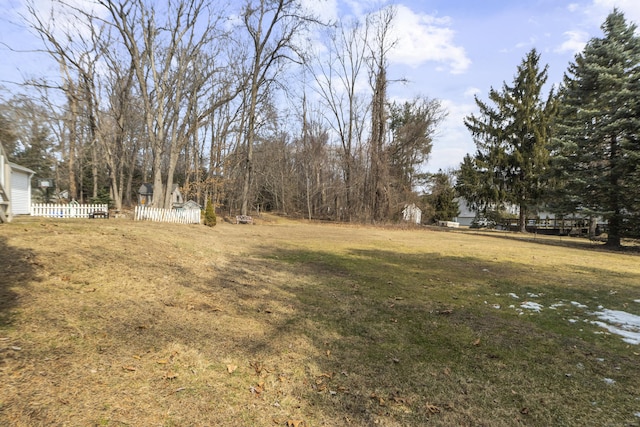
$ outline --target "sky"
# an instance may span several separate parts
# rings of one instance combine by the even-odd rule
[[[440,100],[448,115],[439,128],[426,170],[432,172],[458,167],[466,153],[475,153],[473,141],[463,122],[464,117],[476,112],[474,96],[486,101],[489,88],[500,88],[504,82],[512,83],[517,67],[528,52],[534,47],[541,55],[541,64],[549,66],[549,87],[559,84],[568,65],[590,38],[602,36],[600,27],[609,13],[616,7],[625,14],[628,21],[640,24],[640,0],[394,0],[302,0],[310,4],[327,19],[351,15],[360,15],[394,3],[397,11],[392,34],[397,43],[389,58],[388,78],[394,81],[406,79],[405,83],[392,83],[389,87],[389,97],[401,101],[423,96]],[[47,64],[45,55],[31,52],[14,52],[37,50],[41,43],[17,23],[15,12],[24,7],[23,0],[0,0],[0,10],[4,11],[0,21],[0,84],[10,89],[15,87],[13,83],[42,73],[55,75],[58,71],[55,64]],[[51,0],[34,0],[41,7],[47,7]]]

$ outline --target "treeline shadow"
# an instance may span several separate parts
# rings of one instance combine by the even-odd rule
[[[598,251],[614,253],[621,253],[633,255],[640,255],[640,245],[624,245],[620,247],[615,247],[607,246],[605,241],[597,240],[590,240],[585,237],[562,236],[556,235],[547,235],[532,233],[490,232],[462,231],[467,234],[493,238],[508,241],[524,242],[556,247],[560,247],[591,251]]]

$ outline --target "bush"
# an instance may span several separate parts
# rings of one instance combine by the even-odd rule
[[[98,189],[97,197],[93,197],[89,199],[89,202],[93,204],[107,204],[109,208],[113,208],[113,199],[110,198],[110,196],[108,188],[103,188],[99,190]]]
[[[215,226],[217,222],[216,213],[215,215],[215,210],[211,201],[212,200],[208,200],[205,208],[204,219],[204,225],[211,227]]]

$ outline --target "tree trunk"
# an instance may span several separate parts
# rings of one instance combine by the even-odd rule
[[[620,161],[619,144],[615,135],[611,137],[610,146],[610,172],[609,179],[610,185],[608,194],[609,196],[609,206],[612,208],[613,212],[609,219],[609,227],[606,245],[610,247],[617,248],[621,246],[621,238],[623,222],[623,215],[620,207],[621,203],[621,194],[620,196],[621,187],[620,183],[621,179],[618,164]]]
[[[527,220],[527,215],[526,208],[524,204],[520,204],[519,209],[519,220],[518,224],[519,232],[523,233],[527,232],[526,228]]]
[[[76,183],[75,168],[75,155],[77,135],[77,122],[78,112],[77,99],[74,93],[72,93],[73,90],[70,86],[67,93],[70,109],[70,116],[68,122],[69,137],[68,156],[68,169],[69,191],[69,196],[71,200],[76,200],[78,196],[78,191]],[[72,85],[70,81],[68,85]]]

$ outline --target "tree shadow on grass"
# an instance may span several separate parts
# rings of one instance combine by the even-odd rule
[[[585,237],[580,237],[553,235],[549,235],[530,233],[497,232],[489,231],[485,232],[479,231],[462,231],[462,233],[505,240],[532,243],[549,246],[570,248],[574,249],[615,253],[621,253],[633,255],[640,255],[640,245],[634,244],[622,246],[618,248],[614,248],[607,246],[605,242],[597,240],[590,240]]]
[[[94,365],[107,370],[106,381],[123,396],[132,388],[148,399],[147,388],[164,393],[144,414],[151,420],[154,412],[168,413],[168,408],[203,408],[175,416],[176,424],[224,425],[215,413],[243,414],[243,425],[284,425],[284,419],[309,419],[311,425],[514,425],[518,416],[524,425],[580,425],[597,424],[604,419],[584,400],[582,419],[566,420],[551,414],[573,404],[570,393],[576,390],[584,397],[599,385],[574,368],[580,363],[584,370],[612,378],[617,374],[594,359],[598,355],[637,379],[631,360],[616,360],[614,355],[567,338],[523,318],[505,316],[482,304],[483,297],[511,291],[519,285],[515,278],[530,274],[529,265],[426,253],[399,254],[389,250],[352,250],[344,254],[307,250],[287,250],[269,245],[251,249],[251,256],[239,257],[204,274],[203,268],[176,262],[158,268],[158,259],[144,259],[157,273],[141,279],[149,293],[131,297],[125,293],[98,297],[98,292],[73,293],[77,309],[67,315],[81,316],[71,322],[84,325],[81,331],[87,342],[78,341],[76,371]],[[33,274],[20,273],[17,267],[22,261],[32,267],[29,253],[9,247],[0,239],[0,263],[10,259],[14,285],[1,287],[14,293],[15,284],[26,283]],[[136,270],[127,261],[117,246],[105,270],[124,272]],[[637,389],[630,389],[620,380],[618,385],[629,397],[619,397],[617,407],[629,406]],[[98,257],[105,249],[90,244],[82,250],[83,257]],[[74,389],[91,386],[84,373]],[[226,363],[242,364],[234,374],[226,372]],[[563,390],[567,373],[571,373],[571,387]],[[86,289],[99,289],[99,283],[89,280]],[[552,278],[552,268],[538,273]],[[67,341],[63,349],[67,353],[74,343]],[[54,353],[64,363],[64,353]],[[106,410],[106,419],[116,415]],[[544,395],[548,383],[553,390]],[[72,283],[76,292],[83,288]]]
[[[5,236],[0,236],[0,328],[6,327],[11,324],[12,315],[12,311],[18,304],[20,298],[16,289],[32,281],[36,277],[35,264],[35,256],[31,251],[17,248],[9,245]]]
[[[313,343],[316,372],[311,372],[304,398],[319,411],[317,421],[326,421],[327,416],[335,416],[358,425],[419,425],[429,422],[439,425],[508,425],[518,419],[525,424],[544,425],[573,421],[567,425],[580,425],[577,414],[566,410],[574,401],[574,392],[586,397],[598,386],[599,376],[614,375],[619,368],[634,378],[640,378],[640,373],[631,360],[604,346],[580,339],[516,313],[499,312],[482,302],[484,298],[501,292],[505,300],[511,298],[504,292],[528,289],[527,283],[518,283],[516,278],[530,275],[527,265],[508,262],[488,262],[479,259],[423,254],[402,254],[378,250],[355,250],[343,255],[333,253],[269,248],[263,254],[282,266],[309,278],[308,284],[278,284],[297,299],[289,303],[297,310],[272,328],[270,334],[258,339],[245,340],[243,344],[249,354],[281,353],[282,349],[273,347],[270,343],[280,342],[275,335],[296,333],[305,336]],[[618,414],[618,422],[628,420],[624,410],[630,410],[634,401],[616,394]],[[579,412],[583,423],[599,415],[587,403]],[[602,367],[595,354],[616,362],[617,367]],[[573,392],[567,392],[565,381],[568,375],[580,379],[571,384]],[[619,385],[632,395],[640,390],[631,383]],[[628,280],[637,283],[640,276],[630,274]],[[548,267],[542,275],[552,277],[553,269]],[[611,399],[603,388],[601,399]],[[574,374],[576,365],[583,371]],[[577,291],[589,295],[589,289]]]

